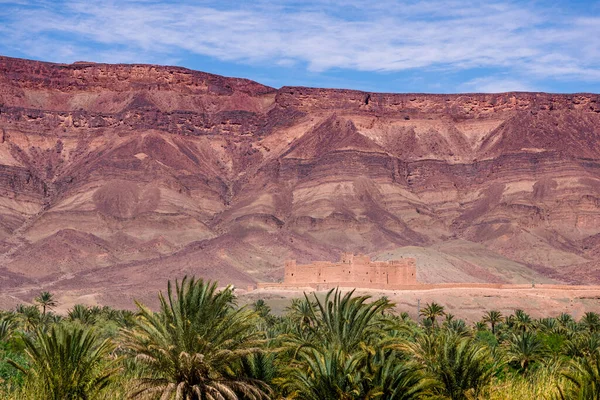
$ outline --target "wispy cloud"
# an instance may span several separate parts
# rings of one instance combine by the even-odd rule
[[[497,69],[518,77],[493,82],[468,78],[462,86],[481,90],[503,88],[510,90],[533,87],[532,82],[542,79],[571,79],[600,82],[600,18],[555,8],[546,10],[537,3],[509,1],[480,3],[449,0],[365,2],[361,1],[309,0],[302,3],[257,1],[252,5],[209,1],[176,3],[156,1],[92,2],[73,0],[61,4],[37,2],[29,6],[4,4],[0,13],[0,45],[5,48],[15,48],[27,56],[58,61],[90,60],[112,62],[160,62],[177,59],[186,54],[197,54],[225,61],[255,65],[276,65],[286,68],[302,66],[315,73],[337,69],[378,72],[393,72],[420,69],[431,71],[461,71],[480,68]]]
[[[492,76],[491,77],[477,78],[471,80],[464,83],[461,89],[468,92],[485,93],[500,93],[512,91],[518,91],[527,92],[538,91],[540,89],[526,82],[515,79]]]

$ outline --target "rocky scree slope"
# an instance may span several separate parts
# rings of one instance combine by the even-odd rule
[[[295,258],[300,262],[337,259],[341,251],[368,253],[381,259],[409,256],[418,257],[419,279],[429,282],[547,282],[600,283],[600,96],[595,94],[562,95],[539,93],[472,94],[446,95],[365,93],[357,91],[285,87],[278,90],[248,80],[228,78],[176,67],[82,63],[64,65],[0,57],[0,288],[19,288],[42,284],[54,289],[76,288],[133,290],[150,286],[163,287],[164,280],[188,273],[239,285],[281,279],[283,259]]]

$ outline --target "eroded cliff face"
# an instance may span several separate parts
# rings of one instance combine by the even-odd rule
[[[369,253],[387,259],[400,255],[417,256],[419,280],[432,282],[463,281],[523,282],[536,281],[600,282],[597,266],[600,250],[600,96],[591,94],[562,95],[538,93],[470,94],[464,95],[382,94],[353,91],[285,87],[277,90],[247,80],[227,78],[175,67],[81,63],[62,65],[0,57],[0,258],[2,286],[53,281],[55,285],[136,287],[189,273],[238,284],[282,278],[284,260],[291,257],[301,262],[337,259],[341,251]]]

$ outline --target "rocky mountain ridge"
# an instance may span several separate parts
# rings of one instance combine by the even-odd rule
[[[83,63],[64,65],[0,57],[0,287],[48,286],[88,288],[102,292],[109,286],[125,291],[148,286],[152,277],[160,288],[165,279],[190,273],[244,286],[257,281],[281,279],[283,259],[294,258],[301,262],[337,259],[341,251],[362,252],[382,259],[416,255],[422,282],[552,282],[597,283],[600,248],[600,94],[523,93],[435,95],[366,93],[360,91],[290,87],[275,89],[248,80],[218,76],[177,67]]]

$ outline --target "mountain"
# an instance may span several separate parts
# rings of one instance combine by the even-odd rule
[[[132,290],[163,286],[165,279],[191,274],[242,286],[281,279],[283,260],[293,258],[302,263],[318,260],[336,260],[342,251],[367,253],[382,260],[409,254],[417,257],[419,280],[430,282],[532,282],[600,283],[600,95],[526,93],[433,95],[427,94],[390,94],[297,87],[272,88],[244,79],[228,78],[182,68],[147,65],[114,65],[83,62],[66,65],[0,57],[0,288],[27,288],[43,286],[97,290]]]

